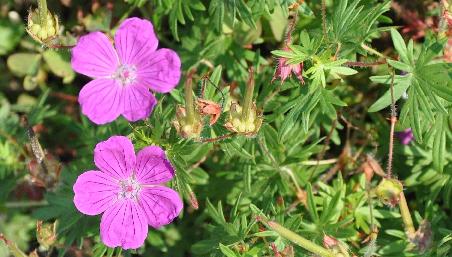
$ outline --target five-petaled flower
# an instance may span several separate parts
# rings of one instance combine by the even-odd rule
[[[170,181],[174,176],[174,170],[162,149],[156,146],[148,146],[144,148],[135,155],[134,148],[131,142],[127,137],[119,136],[114,136],[105,141],[98,143],[94,151],[94,162],[99,170],[86,171],[79,176],[73,187],[75,193],[74,204],[79,211],[87,215],[97,215],[103,213],[100,225],[100,231],[101,239],[106,246],[113,247],[119,246],[125,249],[136,249],[143,245],[148,233],[148,225],[157,228],[169,223],[180,214],[183,206],[180,196],[177,192],[160,184]]]
[[[128,18],[121,24],[114,37],[115,49],[106,35],[100,32],[93,32],[81,37],[72,51],[71,66],[77,72],[95,78],[83,87],[79,94],[79,102],[83,113],[92,121],[97,124],[103,124],[113,121],[121,114],[128,120],[133,122],[145,118],[149,115],[156,104],[157,100],[149,90],[162,93],[170,92],[178,83],[181,75],[181,63],[177,54],[172,50],[163,48],[157,50],[158,40],[153,29],[153,25],[147,20],[136,18]]]

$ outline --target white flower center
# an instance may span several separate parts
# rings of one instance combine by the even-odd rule
[[[123,86],[128,85],[135,82],[137,77],[137,70],[135,66],[133,65],[123,64],[119,66],[118,67],[114,75],[114,78],[122,83]]]
[[[136,199],[141,189],[141,187],[137,180],[133,177],[131,177],[126,180],[122,180],[119,182],[120,186],[120,191],[117,198],[122,199],[126,198],[131,199]]]

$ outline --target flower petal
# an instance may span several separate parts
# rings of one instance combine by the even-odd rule
[[[150,53],[154,52],[157,48],[158,44],[158,40],[154,32],[152,23],[147,20],[143,19],[135,18],[129,18],[124,21],[120,26],[115,35],[115,46],[117,50],[120,60],[122,64],[135,64],[141,60],[145,57]]]
[[[160,147],[156,146],[148,146],[139,151],[137,155],[136,176],[137,180],[142,184],[159,184],[164,183],[169,181],[173,178],[175,173],[173,168],[168,160],[164,151]]]
[[[117,195],[120,189],[118,184],[115,180],[107,174],[100,171],[93,170],[82,173],[77,179],[73,187],[73,190],[75,194],[74,199],[74,204],[79,211],[87,215],[97,215],[103,212],[114,203],[117,198]]]
[[[122,99],[124,107],[122,113],[125,118],[130,121],[133,122],[138,120],[147,118],[152,111],[154,107],[157,103],[157,101],[153,94],[143,85],[134,84],[136,85],[130,85],[125,87],[123,91]]]
[[[136,249],[143,245],[148,233],[148,225],[146,221],[146,216],[141,207],[133,200],[127,199],[129,200],[119,201],[108,209],[106,210],[101,219],[100,232],[102,242],[107,246],[112,248],[120,246],[124,249]]]
[[[121,180],[129,178],[135,166],[136,158],[133,145],[131,141],[127,137],[121,136],[111,136],[108,140],[98,143],[95,148],[94,153],[94,161],[97,167],[102,171],[119,180]]]
[[[82,112],[85,115],[93,122],[97,124],[104,124],[113,121],[121,114],[123,105],[122,101],[123,89],[117,80],[107,79],[95,79],[84,86],[80,92],[78,100],[81,106]]]
[[[119,61],[116,53],[112,45],[106,35],[100,32],[93,32],[81,37],[80,37],[76,45],[72,50],[71,64],[73,69],[77,72],[94,78],[109,77],[113,75],[119,64]]]
[[[169,188],[162,186],[153,186],[151,187],[144,187],[141,191],[139,197],[139,203],[147,216],[148,224],[155,228],[158,228],[171,222],[178,216],[182,209],[183,205],[181,198],[177,192]]]
[[[181,74],[181,62],[179,57],[176,52],[169,49],[163,49],[158,50],[142,60],[140,62],[136,63],[138,80],[146,85],[154,91],[162,93],[166,93],[172,90],[179,82]]]

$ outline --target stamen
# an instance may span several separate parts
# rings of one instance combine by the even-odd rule
[[[137,77],[137,70],[135,66],[133,65],[123,64],[119,66],[118,67],[114,75],[114,79],[115,79],[121,82],[122,85],[125,86],[135,82]]]

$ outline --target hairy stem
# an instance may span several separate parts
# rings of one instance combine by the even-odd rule
[[[334,254],[325,248],[316,244],[309,240],[299,235],[288,229],[273,221],[268,221],[267,224],[272,230],[276,232],[281,236],[287,239],[303,248],[312,253],[318,255],[322,257],[334,257]]]
[[[388,57],[374,49],[368,46],[363,43],[362,42],[361,47],[368,52],[385,59],[388,59]]]
[[[389,146],[388,160],[387,171],[387,176],[390,178],[392,175],[392,166],[393,152],[394,136],[394,132],[395,124],[397,121],[397,116],[395,104],[394,93],[394,78],[395,74],[393,68],[392,70],[392,74],[390,87],[391,101],[391,112],[390,125]]]
[[[415,232],[415,228],[413,222],[408,205],[405,197],[403,192],[401,192],[400,196],[400,200],[399,205],[400,211],[405,228],[406,233],[409,235],[413,235]]]
[[[326,0],[322,0],[321,3],[322,19],[322,27],[323,35],[326,41],[327,39],[327,33],[326,16]]]

